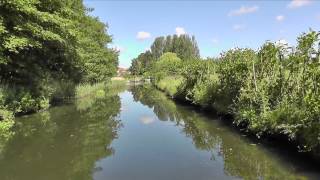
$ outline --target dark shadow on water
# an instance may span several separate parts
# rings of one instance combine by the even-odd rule
[[[288,137],[283,135],[284,136],[264,136],[259,138],[252,133],[245,131],[245,129],[238,126],[235,126],[232,122],[232,115],[226,115],[216,114],[218,113],[209,109],[202,108],[196,105],[193,105],[188,102],[177,100],[179,101],[175,101],[176,104],[184,108],[189,109],[191,113],[196,113],[202,116],[208,117],[210,120],[219,121],[219,125],[233,132],[238,134],[240,136],[245,137],[246,140],[253,145],[258,145],[263,147],[267,151],[275,155],[280,159],[285,162],[289,162],[297,172],[301,172],[308,171],[313,172],[320,175],[320,159],[310,152],[300,152],[297,147],[297,143],[288,141]]]
[[[111,95],[105,94],[104,96],[96,97],[91,97],[87,99],[76,100],[74,104],[65,105],[51,108],[47,111],[21,117],[16,119],[15,134],[12,140],[9,142],[0,156],[0,180],[65,180],[69,179],[80,180],[85,180],[92,179],[93,173],[97,171],[101,171],[103,167],[95,167],[96,160],[114,155],[114,150],[111,146],[111,142],[118,137],[118,131],[121,127],[121,123],[118,117],[121,105],[119,96],[116,94]]]
[[[184,133],[189,137],[191,137],[196,147],[202,150],[213,151],[224,159],[224,164],[226,173],[236,177],[240,177],[246,179],[320,179],[320,168],[319,163],[312,158],[309,153],[301,153],[297,152],[295,146],[289,143],[279,142],[272,139],[258,139],[251,134],[242,132],[237,128],[233,126],[231,121],[214,113],[196,108],[192,105],[188,105],[183,102],[174,102],[162,93],[149,85],[137,86],[131,88],[134,99],[151,108],[161,121],[172,121],[178,126],[182,127]]]
[[[183,175],[192,175],[197,178],[199,174],[206,179],[213,179],[212,174],[228,179],[233,178],[250,179],[320,179],[320,166],[308,158],[306,154],[298,153],[285,144],[277,143],[269,139],[260,140],[240,131],[227,121],[213,113],[200,110],[192,106],[181,103],[175,103],[161,92],[148,85],[132,85],[126,93],[118,95],[119,90],[111,91],[102,96],[91,97],[87,99],[78,99],[72,104],[52,108],[48,111],[21,117],[17,119],[14,136],[0,154],[0,180],[63,180],[67,179],[78,180],[94,179],[97,173],[102,180],[107,176],[122,177],[126,179],[131,179],[130,175],[138,172],[123,172],[126,167],[122,166],[129,163],[126,170],[138,170],[150,167],[159,167],[144,174],[137,174],[146,180],[145,175],[152,177],[153,173],[158,173],[162,175],[167,175],[173,179],[180,179],[175,177],[186,177]],[[187,173],[183,168],[174,166],[174,162],[179,154],[183,157],[192,156],[197,163],[204,162],[201,167],[191,161],[186,163],[190,168]],[[156,165],[145,162],[128,162],[127,158],[138,160],[153,159],[153,153],[162,154],[161,159],[156,159]],[[152,139],[166,134],[168,129],[169,136],[178,136],[160,143],[158,139]],[[120,134],[131,133],[135,134],[137,130],[143,136],[126,137],[130,139],[122,139]],[[130,103],[132,109],[128,111],[120,111],[125,107],[121,102]],[[148,146],[152,149],[138,149],[139,145],[134,142],[146,142],[141,147]],[[142,126],[140,121],[136,121],[131,117],[145,118]],[[162,173],[165,168],[172,169],[173,174]],[[120,174],[111,174],[110,169],[120,172]],[[150,112],[144,117],[138,113]],[[191,143],[184,143],[178,144],[177,140]],[[129,155],[124,158],[118,155]],[[184,159],[177,159],[181,162],[185,162]],[[129,119],[119,119],[125,116]],[[149,117],[154,118],[151,123]],[[128,123],[125,127],[122,123]]]

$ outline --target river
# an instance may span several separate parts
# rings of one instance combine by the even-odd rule
[[[320,172],[319,168],[286,148],[279,148],[272,145],[261,144],[236,131],[217,117],[197,111],[192,107],[175,103],[150,85],[129,86],[118,93],[111,93],[100,97],[77,100],[70,104],[51,108],[47,111],[25,116],[18,118],[15,128],[15,134],[0,152],[0,180],[128,180],[179,180],[242,179],[320,179]]]

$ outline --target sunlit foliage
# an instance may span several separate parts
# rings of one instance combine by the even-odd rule
[[[290,141],[294,141],[299,144],[299,150],[310,151],[319,151],[320,143],[320,94],[319,90],[320,76],[320,68],[319,47],[320,37],[319,32],[311,31],[300,35],[297,40],[297,48],[287,46],[289,45],[270,42],[264,43],[258,51],[236,48],[222,53],[220,57],[212,60],[196,60],[186,61],[182,60],[182,66],[175,70],[174,79],[182,78],[181,83],[173,83],[172,78],[167,77],[173,75],[162,69],[162,76],[159,76],[154,72],[154,84],[159,88],[167,92],[170,96],[199,105],[204,107],[213,109],[220,113],[233,115],[235,124],[242,127],[246,127],[247,131],[255,134],[259,137],[269,135],[285,135]],[[163,66],[169,70],[173,67],[168,62],[168,66]],[[153,69],[157,69],[155,65]]]
[[[107,44],[112,42],[112,37],[106,33],[107,25],[99,21],[99,19],[89,15],[92,10],[85,7],[82,0],[68,0],[64,1],[58,0],[0,0],[0,119],[1,129],[6,129],[14,123],[5,123],[12,120],[8,114],[12,115],[29,113],[48,108],[50,103],[74,95],[74,88],[76,84],[81,82],[92,83],[108,80],[112,75],[116,73],[116,68],[118,64],[118,52],[112,49],[107,48]]]

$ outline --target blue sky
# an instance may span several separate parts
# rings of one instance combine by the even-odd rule
[[[295,45],[297,36],[303,32],[307,32],[309,28],[320,31],[320,1],[314,0],[284,0],[278,1],[274,0],[256,1],[251,0],[243,1],[238,1],[230,0],[226,1],[212,0],[201,1],[191,0],[187,1],[179,0],[148,1],[122,0],[118,1],[106,0],[84,0],[85,5],[95,9],[92,13],[93,16],[97,16],[103,22],[108,23],[109,27],[108,31],[113,37],[113,43],[111,46],[120,50],[120,56],[119,58],[121,67],[129,67],[132,59],[136,57],[142,52],[149,48],[155,37],[165,35],[187,33],[196,37],[202,57],[212,57],[217,56],[222,52],[231,48],[238,47],[248,47],[257,49],[267,40],[275,41],[280,40],[286,41],[291,45]]]

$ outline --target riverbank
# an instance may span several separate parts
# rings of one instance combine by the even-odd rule
[[[204,59],[191,56],[184,56],[176,52],[169,52],[159,49],[160,53],[153,55],[153,51],[140,55],[132,64],[131,69],[133,75],[151,76],[155,85],[172,97],[201,107],[215,111],[220,114],[232,115],[232,123],[247,132],[253,134],[259,139],[267,137],[280,137],[290,143],[295,144],[298,151],[309,152],[320,154],[320,90],[319,86],[320,74],[319,68],[320,52],[316,47],[320,37],[319,32],[311,30],[309,32],[303,33],[297,38],[297,46],[293,47],[283,44],[267,41],[257,50],[246,48],[234,48],[222,53],[219,57]],[[155,57],[154,62],[143,65],[146,56],[150,54]],[[156,40],[151,47],[155,48]]]
[[[233,166],[233,170],[237,171],[246,172],[247,170],[260,172],[258,176],[260,177],[264,176],[261,169],[270,167],[270,164],[257,159],[250,149],[263,149],[270,153],[274,154],[285,163],[293,163],[291,167],[298,165],[300,168],[307,167],[317,171],[318,163],[306,153],[298,153],[293,147],[283,144],[279,141],[260,139],[243,132],[239,133],[239,129],[235,127],[231,127],[231,122],[229,118],[219,116],[208,109],[203,110],[203,108],[197,105],[175,98],[173,99],[165,93],[147,85],[146,85],[135,88],[141,90],[136,90],[135,97],[150,108],[154,109],[154,111],[162,121],[169,122],[176,122],[176,126],[186,128],[181,131],[190,133],[188,137],[193,138],[197,147],[201,147],[202,150],[207,149],[224,149],[221,153],[227,163],[231,161],[235,161],[237,165]],[[219,143],[222,137],[220,133],[227,133],[232,132],[234,137],[239,140],[243,140],[249,144],[246,148],[242,148],[240,141],[234,141],[229,144],[225,142]],[[245,179],[257,179],[257,177],[252,176],[252,172],[248,172],[247,176],[243,174],[239,176]],[[210,129],[206,129],[206,124],[210,126],[214,124],[219,124],[217,131]],[[277,170],[273,169],[272,174],[265,179],[273,179],[272,177]],[[287,175],[285,179],[299,179],[296,177],[294,178]],[[200,115],[206,120],[194,118]],[[246,165],[251,162],[250,167]],[[180,108],[185,109],[181,112]],[[300,165],[303,161],[304,165]],[[274,179],[282,179],[278,177]],[[261,154],[260,157],[265,156]]]
[[[9,105],[0,107],[0,151],[3,146],[11,139],[14,134],[12,130],[15,124],[16,117],[20,117],[25,115],[30,114],[36,113],[41,111],[45,111],[52,107],[67,104],[71,101],[77,101],[79,105],[83,109],[90,107],[95,100],[95,99],[104,97],[106,94],[113,95],[126,86],[126,80],[112,80],[106,83],[104,82],[92,84],[81,84],[76,86],[69,83],[64,83],[65,86],[59,85],[56,89],[55,93],[53,93],[49,100],[45,99],[45,103],[41,106],[31,97],[27,96],[28,98],[24,97],[19,101],[12,101]],[[0,96],[0,100],[7,99],[11,98],[7,96]],[[15,106],[21,108],[11,108],[15,103]],[[22,105],[24,107],[22,112],[21,109]]]
[[[194,107],[173,101],[150,84],[124,86],[119,92],[113,87],[114,92],[107,91],[103,97],[95,93],[72,103],[51,108],[46,111],[17,118],[17,124],[15,128],[15,135],[6,146],[4,151],[0,154],[0,179],[22,179],[26,180],[43,179],[53,180],[60,179],[94,180],[111,179],[133,179],[145,180],[182,179],[186,180],[203,179],[243,179],[247,180],[256,179],[320,179],[319,167],[287,150],[278,151],[276,146],[265,146],[240,135],[216,117],[196,110]]]
[[[213,89],[206,89],[201,94],[190,96],[190,92],[195,93],[195,89],[198,87],[196,83],[192,86],[186,84],[186,79],[182,76],[168,76],[164,77],[157,81],[152,81],[154,86],[172,99],[176,101],[194,106],[194,108],[208,112],[212,113],[213,112],[218,115],[224,117],[223,120],[227,124],[236,128],[236,130],[252,139],[257,140],[261,142],[265,142],[270,143],[271,141],[273,145],[281,146],[283,148],[289,148],[297,152],[301,152],[303,157],[304,156],[310,160],[315,161],[316,163],[320,162],[320,158],[318,149],[307,150],[300,147],[304,143],[298,139],[291,138],[287,135],[283,133],[269,133],[271,132],[265,133],[257,134],[257,132],[252,130],[247,124],[243,123],[237,123],[236,119],[235,119],[237,115],[232,112],[235,112],[227,109],[228,105],[224,104],[220,105],[213,102],[207,99],[207,101],[200,101],[199,98],[195,100],[196,96],[202,96],[202,100],[204,98],[205,94],[214,93],[216,92],[207,92]],[[204,84],[201,86],[210,86],[205,84]],[[185,87],[188,86],[188,89]],[[187,90],[190,90],[188,93]]]

